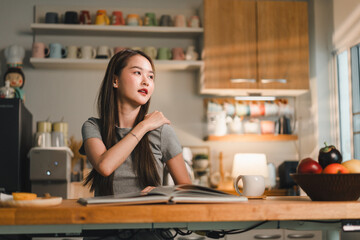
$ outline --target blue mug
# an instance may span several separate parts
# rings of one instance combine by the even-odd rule
[[[50,43],[49,46],[49,58],[62,58],[66,57],[67,53],[67,51],[61,44],[57,43]]]

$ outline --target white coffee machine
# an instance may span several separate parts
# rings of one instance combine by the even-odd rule
[[[42,196],[46,193],[49,193],[53,196],[57,196],[65,198],[63,199],[69,198],[70,191],[71,171],[71,159],[73,155],[72,151],[67,147],[50,147],[46,148],[36,147],[31,149],[29,153],[30,157],[30,176],[31,186],[32,192],[38,194],[38,196]]]

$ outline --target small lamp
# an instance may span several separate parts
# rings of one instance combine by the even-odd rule
[[[268,176],[268,170],[266,156],[265,154],[249,153],[237,153],[234,157],[232,172],[232,176],[235,180],[239,175],[261,175],[265,178],[269,177]],[[239,186],[242,187],[242,182],[240,179],[239,184]]]

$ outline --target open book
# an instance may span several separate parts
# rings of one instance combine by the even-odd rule
[[[206,187],[197,185],[185,184],[186,185],[167,186],[163,186],[157,187],[147,193],[138,192],[134,193],[130,193],[120,194],[108,196],[103,196],[87,198],[80,198],[78,201],[79,203],[84,205],[93,204],[113,204],[122,205],[141,204],[164,203],[227,203],[246,202],[247,198],[243,196],[237,196],[213,189]]]

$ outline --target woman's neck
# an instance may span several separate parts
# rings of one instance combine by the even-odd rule
[[[118,105],[119,109],[118,108],[119,120],[119,127],[122,128],[131,128],[133,127],[137,116],[140,110],[140,107],[142,106],[134,107],[132,106],[127,104],[123,104],[119,103]]]

